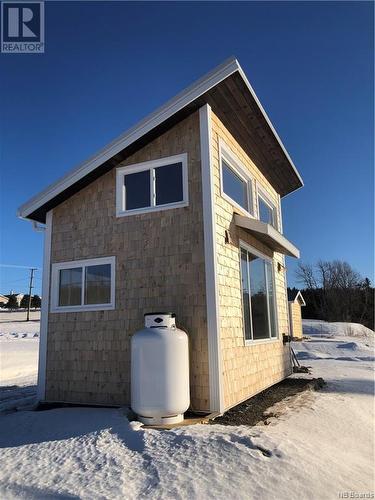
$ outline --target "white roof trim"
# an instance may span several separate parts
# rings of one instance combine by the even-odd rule
[[[263,243],[270,247],[274,251],[297,258],[300,258],[300,253],[297,247],[296,247],[272,226],[271,225],[252,218],[235,214],[234,217],[235,224],[240,227],[256,234]]]
[[[19,207],[16,214],[21,218],[26,218],[36,210],[101,165],[106,161],[159,125],[232,74],[238,71],[257,103],[262,113],[299,179],[303,183],[298,172],[264,110],[236,58],[230,58],[177,95],[112,142],[92,157],[71,170],[67,174]]]
[[[297,293],[295,298],[293,299],[295,300],[288,301],[291,303],[296,302],[298,298],[300,299],[300,303],[301,307],[304,306],[306,306],[306,303],[301,293],[301,291],[297,291],[299,292]]]

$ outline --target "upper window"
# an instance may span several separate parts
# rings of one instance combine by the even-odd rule
[[[247,211],[248,211],[248,195],[247,191],[248,189],[246,181],[239,177],[233,169],[223,160],[222,162],[223,184],[223,191],[239,205]]]
[[[117,169],[117,198],[116,203],[118,216],[183,206],[188,205],[187,180],[187,155],[184,154],[124,167]]]
[[[276,315],[276,305],[274,289],[274,278],[272,261],[241,247],[241,267],[243,310],[244,332],[245,341],[268,339],[277,338]]]
[[[275,206],[267,199],[263,196],[258,193],[258,204],[259,220],[266,223],[271,225],[277,229],[277,211]]]
[[[51,309],[55,312],[110,309],[114,308],[114,287],[115,257],[76,261],[53,264],[52,269],[52,287],[51,291],[52,305]]]
[[[233,204],[239,208],[244,210],[252,215],[254,214],[253,207],[252,182],[246,170],[228,149],[221,143],[221,181],[222,195],[228,199]]]

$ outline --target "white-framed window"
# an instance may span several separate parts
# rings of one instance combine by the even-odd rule
[[[187,163],[187,153],[177,155],[126,166],[118,168],[116,172],[116,216],[122,216],[181,207],[188,205],[188,186]]]
[[[105,257],[93,259],[74,261],[52,264],[51,297],[51,312],[66,312],[114,309],[115,305],[115,257]]]
[[[273,260],[240,241],[240,265],[241,271],[243,316],[244,334],[245,345],[251,344],[256,341],[273,340],[278,338],[277,315],[275,285]]]
[[[258,216],[259,220],[266,223],[272,225],[277,230],[279,225],[278,223],[277,208],[267,196],[264,192],[258,189],[257,191],[258,209]]]
[[[238,159],[221,140],[219,150],[220,161],[221,195],[242,212],[244,212],[248,215],[254,216],[253,189],[253,181],[246,169]]]

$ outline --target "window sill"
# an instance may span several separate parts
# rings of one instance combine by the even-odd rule
[[[223,191],[221,191],[221,197],[230,204],[232,205],[233,210],[236,210],[240,212],[240,214],[245,216],[250,217],[255,219],[255,216],[249,212],[240,205],[237,203],[229,196]]]
[[[254,340],[245,340],[244,342],[244,346],[246,347],[253,346],[261,344],[270,344],[275,343],[280,341],[281,340],[277,337],[275,338],[260,339]]]
[[[50,312],[53,313],[60,313],[81,312],[99,311],[106,310],[114,310],[116,305],[112,304],[93,304],[95,305],[73,306],[63,306],[51,308]]]
[[[143,214],[152,212],[156,212],[171,209],[179,208],[188,206],[188,202],[186,201],[181,201],[183,202],[179,202],[171,204],[163,205],[159,205],[154,207],[150,207],[130,210],[126,211],[118,211],[116,214],[117,217],[125,217],[133,215]]]

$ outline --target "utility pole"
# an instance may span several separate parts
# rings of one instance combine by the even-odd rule
[[[27,313],[27,317],[26,321],[29,321],[30,319],[31,298],[31,294],[33,286],[34,271],[36,271],[36,268],[31,268],[30,271],[29,291],[28,306]]]

